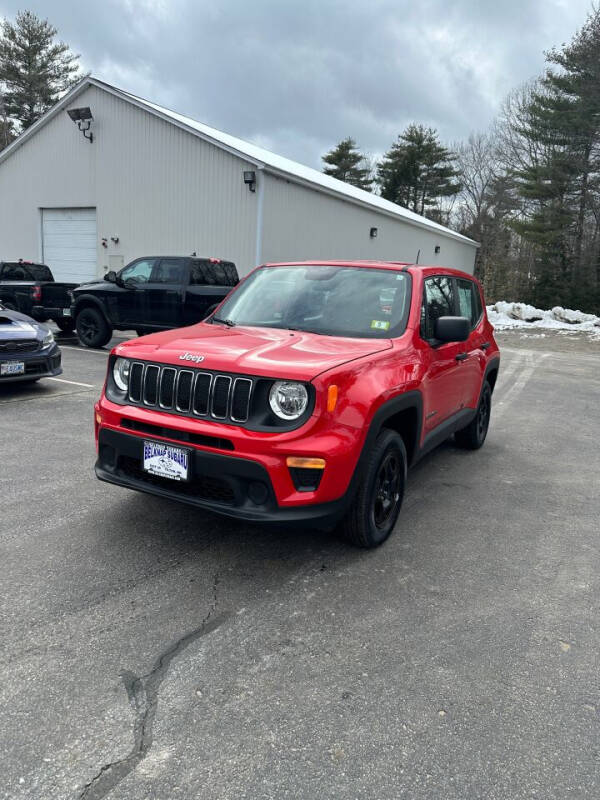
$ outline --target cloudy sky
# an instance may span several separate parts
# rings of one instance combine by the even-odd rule
[[[352,135],[372,156],[383,152],[411,120],[435,126],[448,144],[490,124],[504,96],[515,86],[539,74],[545,68],[543,51],[569,40],[591,9],[591,0],[277,0],[101,0],[97,2],[66,0],[0,0],[0,17],[13,18],[18,9],[27,8],[49,19],[59,30],[60,37],[82,56],[82,66],[96,77],[304,163],[320,168],[320,155],[345,136]]]

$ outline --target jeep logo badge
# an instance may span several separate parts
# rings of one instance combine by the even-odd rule
[[[204,360],[204,356],[192,354],[187,352],[180,355],[178,359],[185,361],[190,361],[195,363],[199,363]]]

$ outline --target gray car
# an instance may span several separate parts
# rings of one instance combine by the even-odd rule
[[[6,309],[0,303],[0,384],[16,381],[33,382],[45,377],[56,376],[62,374],[61,353],[49,328],[45,325],[17,311]]]

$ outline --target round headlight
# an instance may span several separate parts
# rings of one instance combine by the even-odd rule
[[[277,381],[273,385],[270,391],[269,398],[270,407],[275,414],[280,418],[286,420],[294,420],[300,417],[306,410],[308,403],[308,393],[306,387],[300,383],[285,381]]]
[[[47,347],[51,345],[54,341],[54,337],[52,332],[48,331],[45,335],[44,337],[42,346]]]
[[[113,376],[115,383],[120,390],[125,391],[128,389],[129,376],[130,372],[130,364],[129,360],[122,358],[117,358],[113,367]]]

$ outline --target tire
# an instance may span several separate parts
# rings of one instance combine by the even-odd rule
[[[407,469],[407,456],[404,442],[399,434],[389,429],[385,429],[380,432],[368,457],[351,505],[339,528],[341,536],[356,546],[366,548],[374,548],[383,543],[392,532],[398,517],[403,499]]]
[[[112,336],[112,328],[108,325],[101,312],[95,308],[91,307],[85,307],[77,314],[76,323],[77,334],[80,341],[83,345],[92,348],[98,348],[102,347],[108,343]]]
[[[62,318],[53,320],[61,332],[66,333],[72,333],[75,329],[75,321],[70,318]]]
[[[483,386],[475,416],[471,422],[464,428],[455,433],[455,441],[461,448],[475,450],[481,448],[485,441],[489,425],[491,413],[491,401],[492,393],[490,385],[486,379]]]

